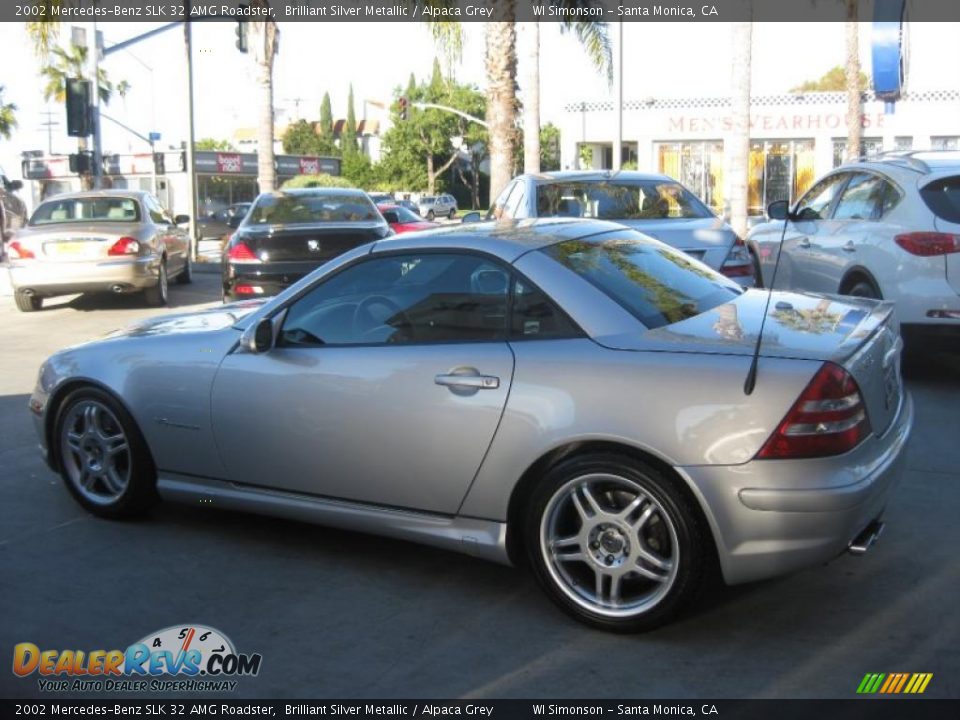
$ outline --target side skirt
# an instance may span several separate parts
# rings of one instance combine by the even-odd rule
[[[279,517],[352,531],[362,532],[416,542],[477,557],[510,566],[506,545],[506,523],[457,516],[453,517],[356,503],[245,485],[160,471],[156,488],[163,499],[191,504],[207,500],[214,507]]]

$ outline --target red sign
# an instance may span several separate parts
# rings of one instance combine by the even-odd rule
[[[237,153],[217,153],[216,157],[218,172],[223,173],[240,173],[242,170],[242,161],[241,154]]]
[[[308,174],[313,175],[320,174],[320,163],[318,157],[300,157],[299,160],[300,174]]]

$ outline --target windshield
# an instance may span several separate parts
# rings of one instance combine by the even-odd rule
[[[710,310],[741,294],[740,287],[713,270],[682,253],[634,232],[626,231],[583,239],[565,241],[541,250],[594,285],[628,310],[648,328],[653,329],[678,322]]]
[[[710,210],[682,185],[673,181],[658,179],[633,180],[619,179],[608,182],[564,182],[537,186],[537,217],[578,217],[616,220],[620,219],[645,220],[708,218],[713,216]]]
[[[321,192],[305,193],[282,193],[264,195],[257,199],[247,219],[247,224],[279,224],[371,221],[380,217],[375,207],[364,192],[327,194]]]
[[[123,197],[91,197],[87,198],[65,198],[44,202],[36,209],[29,222],[31,226],[77,222],[138,222],[140,218],[139,204],[135,199]]]

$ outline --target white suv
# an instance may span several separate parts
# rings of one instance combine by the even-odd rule
[[[791,210],[775,284],[777,289],[846,294],[895,301],[905,336],[926,329],[960,338],[960,153],[931,151],[887,154],[841,166],[818,181]],[[747,239],[759,254],[764,285],[770,284],[784,222],[772,221],[754,227]]]
[[[442,195],[422,197],[418,202],[419,214],[431,221],[438,217],[447,217],[454,219],[458,210],[455,198],[447,193]]]

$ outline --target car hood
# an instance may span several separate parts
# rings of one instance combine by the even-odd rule
[[[616,220],[613,221],[636,230],[678,249],[686,251],[695,250],[703,251],[721,248],[728,249],[735,237],[735,233],[729,225],[718,217],[688,219]]]
[[[841,362],[852,355],[875,330],[888,319],[893,310],[892,303],[843,296],[803,294],[777,291],[771,296],[761,347],[761,356]],[[768,291],[748,290],[733,299],[701,314],[673,324],[641,333],[596,339],[603,345],[617,349],[750,355],[754,352],[768,298]]]
[[[264,299],[255,299],[220,305],[195,312],[166,315],[145,319],[125,328],[116,330],[106,335],[107,339],[130,337],[159,336],[183,333],[194,333],[220,330],[233,326],[240,320],[261,307],[267,301]]]

